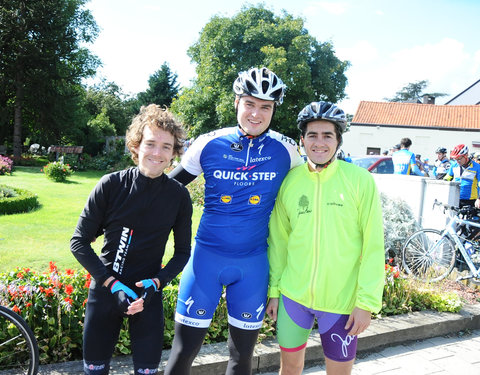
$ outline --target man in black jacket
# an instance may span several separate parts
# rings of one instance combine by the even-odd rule
[[[162,172],[170,165],[174,157],[180,155],[183,149],[184,132],[169,112],[153,104],[143,108],[134,119],[127,132],[127,145],[137,167],[103,176],[90,195],[71,240],[71,252],[92,276],[94,280],[90,287],[85,316],[83,347],[85,374],[92,375],[108,374],[110,361],[124,318],[128,316],[135,374],[156,373],[161,357],[163,342],[163,317],[162,288],[182,270],[190,255],[192,205],[188,191],[184,186]],[[173,228],[175,247],[173,258],[162,268],[165,245]],[[90,243],[100,233],[104,234],[104,242],[100,256],[95,253]]]

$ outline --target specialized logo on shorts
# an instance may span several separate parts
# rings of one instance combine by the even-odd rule
[[[179,298],[179,301],[185,304],[186,307],[187,305],[187,313],[190,314],[190,309],[191,307],[194,303],[194,301],[192,297],[190,295],[189,298],[185,301],[184,301]]]
[[[113,265],[113,270],[119,274],[122,274],[123,269],[126,258],[128,251],[129,246],[131,242],[133,234],[133,228],[131,231],[129,228],[123,227],[119,245]]]
[[[246,319],[250,319],[252,318],[252,314],[251,314],[247,312],[244,312],[241,314],[242,318]]]
[[[307,196],[306,195],[302,195],[299,199],[297,211],[299,216],[303,214],[308,214],[312,212],[312,211],[309,207],[309,200]]]
[[[249,199],[249,205],[259,205],[261,200],[261,196],[259,195],[251,195]]]
[[[231,144],[230,147],[232,151],[239,152],[243,150],[243,145],[241,143],[237,143],[235,142]]]
[[[257,320],[258,320],[264,309],[265,308],[263,303],[256,309],[257,315]]]
[[[199,316],[204,316],[206,314],[206,310],[204,309],[198,309],[197,311],[196,309],[196,314]]]
[[[229,204],[230,204],[232,200],[232,196],[226,195],[222,195],[220,199],[222,203]]]

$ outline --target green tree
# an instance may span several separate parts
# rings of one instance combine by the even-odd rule
[[[0,9],[0,101],[0,107],[4,108],[0,116],[0,127],[9,127],[8,138],[13,137],[14,157],[21,157],[22,138],[26,135],[42,137],[45,142],[51,139],[59,140],[68,139],[77,123],[83,117],[80,109],[80,103],[84,93],[81,83],[82,78],[93,75],[99,63],[97,59],[83,46],[93,41],[98,33],[97,26],[90,12],[83,7],[88,0],[44,0],[40,1],[16,0],[3,0]]]
[[[418,101],[424,96],[430,96],[435,98],[438,97],[442,97],[448,95],[445,93],[423,93],[424,89],[428,86],[429,82],[426,80],[421,80],[416,82],[410,83],[405,86],[395,94],[394,98],[383,98],[390,102],[407,102]]]
[[[105,82],[105,81],[95,86],[87,89],[85,100],[85,108],[88,113],[90,118],[95,117],[103,112],[108,116],[109,120],[113,125],[117,135],[124,135],[133,117],[136,113],[136,100],[125,95],[119,86],[113,82]]]
[[[197,76],[192,86],[183,90],[179,98],[173,100],[172,109],[190,129],[190,135],[195,136],[210,130],[234,124],[236,120],[233,108],[233,98],[232,85],[239,72],[254,67],[266,66],[276,73],[288,86],[283,104],[278,107],[271,127],[293,138],[298,137],[295,120],[299,111],[312,100],[327,100],[336,102],[344,98],[347,79],[344,73],[349,66],[348,62],[339,60],[335,55],[333,47],[329,42],[321,43],[307,33],[302,19],[293,17],[284,11],[280,17],[263,6],[258,6],[244,6],[240,12],[231,18],[215,16],[205,25],[200,34],[199,40],[189,48],[188,54],[196,65]]]
[[[148,85],[149,84],[148,89],[144,92],[140,92],[137,97],[139,106],[146,105],[153,103],[163,106],[170,106],[174,97],[176,97],[179,91],[179,85],[177,82],[178,77],[176,73],[171,72],[168,63],[164,62],[159,70],[149,77]]]

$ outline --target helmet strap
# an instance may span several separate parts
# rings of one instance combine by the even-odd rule
[[[247,132],[241,125],[242,124],[238,123],[238,126],[242,133],[244,133],[244,136],[249,139],[254,139],[260,137],[264,134],[269,131],[270,125],[261,133],[257,135],[252,135]]]
[[[313,163],[315,167],[316,170],[319,169],[323,170],[324,169],[334,161],[335,157],[332,157],[328,162],[321,164]]]
[[[338,144],[335,152],[331,158],[330,160],[325,163],[319,164],[313,162],[311,163],[315,166],[315,170],[321,169],[322,170],[324,169],[332,163],[336,158],[337,153],[343,143],[343,138],[341,138],[341,140]]]

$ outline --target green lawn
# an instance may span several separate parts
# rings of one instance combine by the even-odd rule
[[[90,192],[104,173],[96,171],[82,172],[77,172],[65,183],[57,183],[47,179],[40,169],[35,167],[17,167],[14,173],[10,176],[0,176],[0,184],[26,189],[37,194],[41,206],[30,213],[7,215],[0,215],[0,272],[10,271],[17,267],[28,267],[40,271],[45,269],[50,261],[54,261],[60,269],[69,268],[78,269],[80,266],[69,250],[69,241],[73,233],[79,216]],[[201,209],[195,208],[193,218],[193,233],[196,230],[201,213]],[[169,241],[167,245],[167,257],[169,258],[173,250],[173,242]],[[103,238],[100,238],[93,246],[97,252],[101,247]]]

